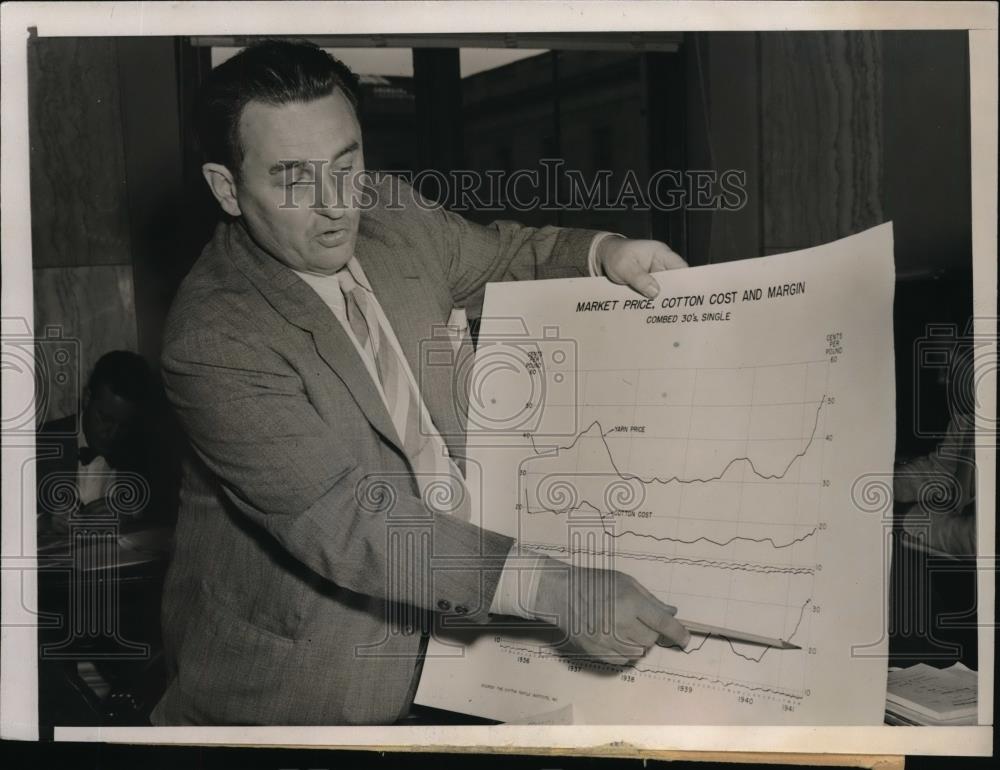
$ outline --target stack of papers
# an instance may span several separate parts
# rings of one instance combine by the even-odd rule
[[[886,720],[889,724],[904,725],[975,725],[977,713],[977,673],[958,663],[946,669],[938,669],[923,663],[904,669],[890,671],[888,675],[886,713]]]

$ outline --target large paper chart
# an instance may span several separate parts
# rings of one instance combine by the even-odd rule
[[[515,536],[522,546],[567,562],[626,571],[687,619],[789,641],[802,649],[788,650],[699,635],[686,650],[655,648],[631,668],[615,668],[553,650],[550,636],[513,621],[473,637],[438,634],[430,644],[417,702],[509,722],[524,722],[560,710],[583,724],[881,724],[885,699],[887,638],[885,623],[887,523],[873,494],[886,491],[893,460],[895,415],[892,328],[893,265],[891,224],[826,245],[799,252],[658,274],[662,292],[650,302],[601,278],[490,284],[469,395],[469,460],[485,527]]]

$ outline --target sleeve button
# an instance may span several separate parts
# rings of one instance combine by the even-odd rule
[[[460,615],[464,615],[468,613],[468,609],[462,605],[457,605],[454,609],[455,613]]]
[[[437,602],[437,606],[439,610],[446,611],[451,609],[451,604],[448,600],[442,599]]]

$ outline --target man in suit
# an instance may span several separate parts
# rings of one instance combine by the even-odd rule
[[[142,459],[145,453],[140,429],[149,411],[153,393],[152,376],[146,363],[139,354],[118,349],[104,354],[95,365],[82,394],[80,412],[45,423],[39,429],[36,440],[37,465],[36,470],[37,500],[40,533],[66,531],[68,514],[78,511],[88,512],[106,504],[106,497],[122,473],[128,473],[130,482],[148,484],[149,469]],[[151,499],[148,491],[138,490],[134,499]]]
[[[250,47],[212,72],[199,100],[199,131],[205,153],[204,176],[226,216],[178,292],[167,321],[162,365],[166,390],[197,455],[184,474],[174,556],[164,593],[163,626],[174,677],[152,716],[155,724],[390,724],[406,715],[413,698],[430,625],[437,622],[481,624],[495,613],[546,619],[560,627],[578,650],[618,664],[638,658],[662,636],[684,645],[689,636],[668,607],[623,573],[582,574],[540,556],[513,553],[511,539],[478,527],[468,504],[444,511],[431,502],[433,482],[443,478],[460,500],[463,428],[452,366],[427,367],[417,387],[420,346],[459,308],[478,316],[487,282],[597,273],[651,296],[659,290],[650,272],[685,264],[666,245],[587,231],[523,227],[503,221],[484,228],[419,199],[406,188],[365,181],[356,77],[341,63],[309,44],[269,41]]]
[[[938,369],[938,383],[947,394],[948,422],[940,441],[929,454],[896,461],[893,485],[893,500],[898,512],[898,522],[905,535],[926,547],[961,558],[974,558],[976,553],[976,475],[975,460],[976,434],[975,349],[964,340],[952,344],[947,352],[948,366]],[[967,329],[972,330],[971,318],[964,323]]]

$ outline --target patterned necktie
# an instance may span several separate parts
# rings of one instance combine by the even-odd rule
[[[422,401],[409,379],[405,363],[384,333],[378,319],[373,296],[355,281],[346,268],[337,275],[344,295],[349,325],[360,348],[374,360],[385,402],[402,447],[410,464],[426,504],[436,510],[441,510],[468,520],[470,516],[468,495],[458,469],[447,455],[442,441],[421,430]]]

